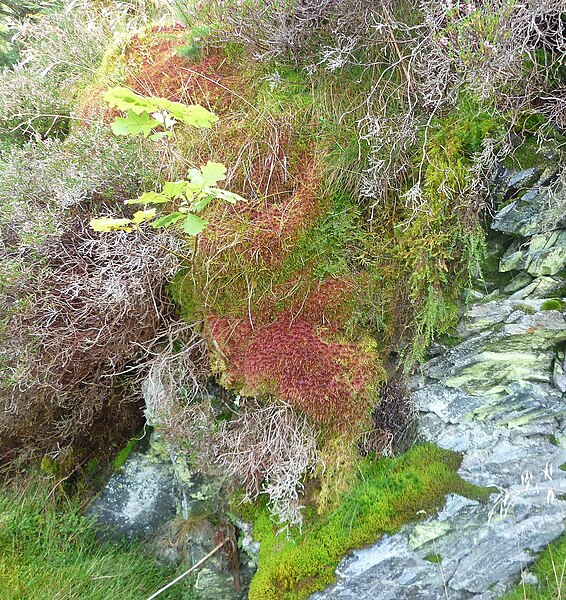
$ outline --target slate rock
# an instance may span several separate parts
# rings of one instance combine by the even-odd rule
[[[529,241],[524,243],[514,242],[500,261],[499,270],[505,272],[516,270],[524,270],[536,277],[543,275],[556,275],[566,268],[566,230],[560,230],[533,236]]]
[[[506,291],[513,291],[509,297],[510,300],[542,299],[554,297],[557,293],[563,289],[566,284],[566,280],[562,277],[552,276],[541,276],[534,279],[531,277],[529,282],[523,287],[515,290],[506,289]],[[528,274],[522,272],[521,274],[527,275],[529,278]]]

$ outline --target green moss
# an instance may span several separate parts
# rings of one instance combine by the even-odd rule
[[[355,259],[356,250],[363,245],[363,236],[360,226],[360,211],[348,195],[338,192],[332,195],[328,211],[319,218],[315,226],[304,233],[298,241],[289,255],[280,271],[275,276],[280,281],[285,280],[292,273],[303,268],[308,263],[314,264],[313,276],[321,280],[327,277],[335,277],[350,274],[351,266]]]
[[[424,557],[424,560],[435,564],[439,564],[442,563],[442,557],[440,554],[436,553],[431,553]]]
[[[198,301],[196,297],[193,278],[192,278],[190,269],[186,267],[182,267],[175,275],[172,281],[168,284],[167,289],[169,296],[173,299],[177,306],[181,318],[188,322],[194,322],[198,319],[197,315]]]
[[[136,436],[135,438],[130,439],[124,448],[121,450],[119,452],[114,459],[113,463],[113,467],[115,471],[120,470],[124,465],[126,461],[136,446],[139,440]]]
[[[529,584],[518,584],[516,588],[504,596],[503,600],[557,600],[564,597],[566,593],[566,577],[563,576],[566,571],[566,536],[563,536],[548,546],[530,569],[538,579],[540,585],[536,586]]]
[[[467,205],[465,191],[473,187],[473,161],[476,154],[481,151],[483,140],[488,137],[499,138],[503,131],[503,118],[485,110],[471,98],[463,96],[455,110],[435,121],[423,142],[425,154],[421,165],[422,155],[416,151],[415,171],[422,170],[420,209],[413,212],[408,207],[404,215],[397,215],[396,220],[406,219],[398,225],[394,261],[398,265],[397,278],[402,271],[407,282],[409,297],[416,310],[413,329],[413,341],[405,354],[407,367],[424,358],[424,349],[439,335],[450,332],[458,320],[456,301],[464,287],[477,277],[487,254],[484,228],[472,206]]]
[[[341,506],[332,512],[319,516],[313,510],[307,514],[302,533],[294,528],[287,537],[283,534],[277,534],[279,527],[274,524],[266,507],[259,507],[255,510],[253,535],[261,543],[258,571],[252,582],[249,594],[250,600],[300,600],[333,582],[335,569],[342,557],[350,550],[374,542],[382,535],[395,533],[402,524],[433,514],[442,506],[445,495],[452,492],[484,500],[489,492],[465,482],[455,474],[462,460],[459,455],[427,444],[414,447],[398,459],[366,459],[360,463],[358,478],[352,488],[342,499]]]
[[[541,306],[541,311],[548,311],[553,310],[558,311],[562,311],[564,307],[564,301],[557,299],[549,299],[544,302]]]
[[[506,157],[503,164],[508,168],[525,170],[534,167],[539,167],[547,164],[548,160],[544,155],[544,148],[541,148],[537,139],[534,135],[529,135],[513,152]]]

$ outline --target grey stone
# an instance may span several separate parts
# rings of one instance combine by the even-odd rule
[[[556,389],[563,393],[566,393],[566,361],[564,352],[558,352],[556,355],[553,368],[553,384]]]
[[[536,299],[542,299],[551,297],[565,286],[566,282],[562,277],[541,276],[531,280],[528,285],[516,291],[509,296],[509,300]]]
[[[540,233],[544,231],[547,225],[544,216],[544,208],[548,202],[548,191],[545,189],[541,190],[536,188],[524,194],[521,198],[510,203],[499,211],[494,217],[491,227],[493,229],[509,235],[526,237]]]
[[[514,277],[508,285],[504,288],[504,292],[508,294],[512,294],[523,290],[532,283],[533,277],[528,274],[524,272],[520,272],[519,274]]]
[[[110,538],[133,537],[137,536],[146,537],[155,535],[159,528],[175,516],[177,500],[174,481],[173,470],[170,463],[159,460],[155,455],[133,452],[128,458],[121,470],[112,477],[106,486],[90,505],[86,515],[94,517],[103,535]]]

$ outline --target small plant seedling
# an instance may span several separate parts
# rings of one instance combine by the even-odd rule
[[[143,194],[137,199],[126,200],[126,204],[153,205],[135,212],[132,218],[119,218],[105,217],[92,219],[89,224],[93,230],[99,232],[122,231],[128,232],[139,229],[142,223],[148,223],[154,228],[162,228],[177,225],[188,235],[196,236],[209,224],[199,215],[212,200],[221,200],[234,204],[245,199],[235,193],[216,187],[218,182],[226,179],[227,168],[222,164],[210,161],[199,168],[190,169],[186,180],[166,183],[160,192],[151,191]],[[116,87],[104,94],[104,99],[112,107],[125,112],[126,117],[117,117],[111,126],[113,133],[120,136],[132,136],[141,135],[154,141],[158,141],[173,134],[173,127],[179,122],[199,128],[210,128],[218,120],[216,115],[199,105],[186,105],[163,98],[140,96],[128,88]],[[164,213],[158,213],[158,207],[164,207],[169,210]]]

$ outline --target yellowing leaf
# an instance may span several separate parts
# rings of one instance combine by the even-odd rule
[[[146,192],[137,199],[127,200],[124,204],[162,204],[170,202],[170,198],[162,194],[151,191],[152,192]]]
[[[145,210],[141,210],[134,213],[132,222],[135,224],[139,224],[146,221],[150,220],[154,218],[156,214],[156,208]]]
[[[106,232],[122,230],[123,231],[132,231],[133,227],[129,226],[132,224],[132,220],[125,218],[93,218],[89,224],[94,231],[101,232]]]

